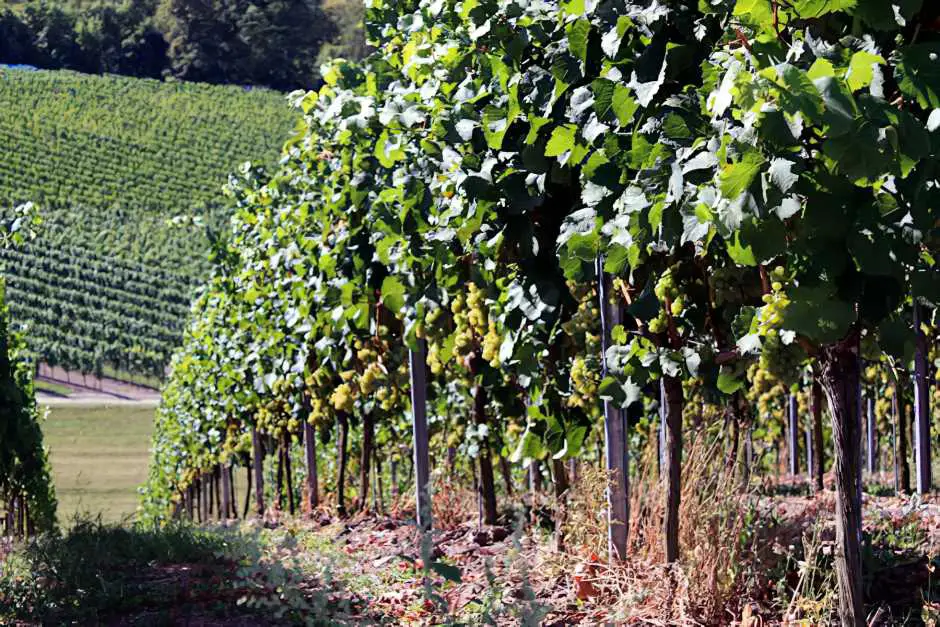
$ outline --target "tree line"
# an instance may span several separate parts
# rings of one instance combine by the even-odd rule
[[[198,2],[191,0],[134,0],[124,3],[98,3],[87,5],[60,4],[37,0],[0,10],[0,63],[33,66],[45,69],[68,69],[88,73],[108,73],[151,78],[173,77],[188,81],[265,86],[281,90],[315,87],[319,80],[319,68],[326,55],[362,55],[361,5],[354,2],[333,3],[325,9],[318,0],[221,0]]]

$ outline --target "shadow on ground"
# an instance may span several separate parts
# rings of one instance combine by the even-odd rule
[[[81,519],[66,533],[49,534],[22,546],[0,550],[0,623],[24,624],[175,625],[209,626],[382,623],[382,619],[360,613],[368,604],[341,589],[338,583],[294,568],[289,558],[290,546],[270,544],[258,530],[222,528],[204,529],[181,525],[157,529],[138,526],[125,527]]]

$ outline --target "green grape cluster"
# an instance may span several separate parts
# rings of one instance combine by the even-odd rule
[[[665,271],[660,277],[655,286],[654,292],[658,300],[663,303],[668,301],[671,302],[680,297],[680,293],[676,284],[674,273],[672,268]]]
[[[573,360],[570,372],[571,393],[566,400],[566,404],[571,407],[577,407],[589,411],[596,405],[599,382],[599,377],[596,369],[590,367],[584,357],[577,357]]]
[[[330,396],[330,402],[335,410],[350,413],[353,411],[355,399],[353,388],[349,383],[343,383],[336,387]]]
[[[598,392],[600,381],[599,355],[601,348],[599,321],[599,306],[595,289],[583,290],[572,289],[573,293],[580,296],[578,308],[569,320],[562,325],[562,329],[571,337],[580,348],[579,355],[572,360],[569,375],[570,393],[565,402],[570,407],[577,407],[591,414],[599,412]]]
[[[443,362],[441,358],[441,354],[442,348],[440,342],[433,341],[428,343],[427,356],[427,363],[432,374],[438,375],[443,372]]]
[[[678,268],[674,266],[666,270],[659,278],[654,289],[654,294],[663,306],[658,315],[649,322],[649,329],[651,333],[658,334],[666,332],[669,327],[669,315],[676,317],[682,315],[686,308],[685,298],[680,290],[676,276]]]
[[[750,385],[746,393],[749,401],[757,407],[758,414],[762,420],[767,421],[771,432],[775,429],[781,430],[786,422],[786,414],[788,390],[779,379],[775,377],[767,370],[761,367],[760,363],[755,363],[750,366],[747,374]]]
[[[482,351],[482,357],[492,368],[498,368],[501,364],[499,357],[499,349],[503,342],[503,337],[496,322],[490,315],[484,292],[476,283],[470,282],[467,286],[467,295],[458,294],[450,305],[456,327],[455,348],[456,354],[462,357],[468,356],[479,346]]]
[[[802,348],[796,343],[785,344],[782,340],[779,330],[772,328],[767,330],[763,340],[759,362],[760,368],[775,378],[787,384],[795,383],[806,355]]]
[[[305,383],[310,399],[310,413],[308,420],[314,427],[325,428],[330,425],[332,418],[332,405],[330,401],[330,395],[333,389],[333,377],[330,371],[321,366],[307,377]]]
[[[758,310],[759,329],[763,332],[780,327],[783,319],[783,313],[790,301],[785,292],[785,270],[779,266],[772,271],[773,281],[771,285],[771,292],[765,294],[761,297],[765,305]]]
[[[255,416],[255,424],[260,431],[279,438],[286,433],[298,433],[300,425],[298,420],[292,416],[288,403],[282,398],[275,398],[257,409]]]

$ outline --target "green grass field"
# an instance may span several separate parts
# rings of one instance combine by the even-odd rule
[[[100,514],[105,521],[120,521],[131,518],[137,507],[137,487],[146,480],[152,424],[155,408],[116,404],[110,405],[53,405],[43,428],[46,444],[49,448],[56,490],[59,503],[59,520],[66,527],[76,513]]]

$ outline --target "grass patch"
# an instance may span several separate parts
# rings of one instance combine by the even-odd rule
[[[138,502],[137,488],[147,479],[147,473],[154,408],[126,405],[65,405],[50,407],[48,418],[42,425],[45,441],[50,450],[50,458],[59,506],[58,514],[61,524],[68,524],[78,513],[101,517],[105,522],[116,522],[129,519],[135,513]]]
[[[66,534],[48,534],[0,559],[0,624],[90,624],[151,625],[174,624],[229,625],[318,624],[345,623],[337,607],[330,602],[332,592],[290,566],[284,558],[284,545],[276,543],[255,528],[199,528],[182,524],[161,528],[150,528],[139,525],[119,526],[86,519],[77,522]]]

